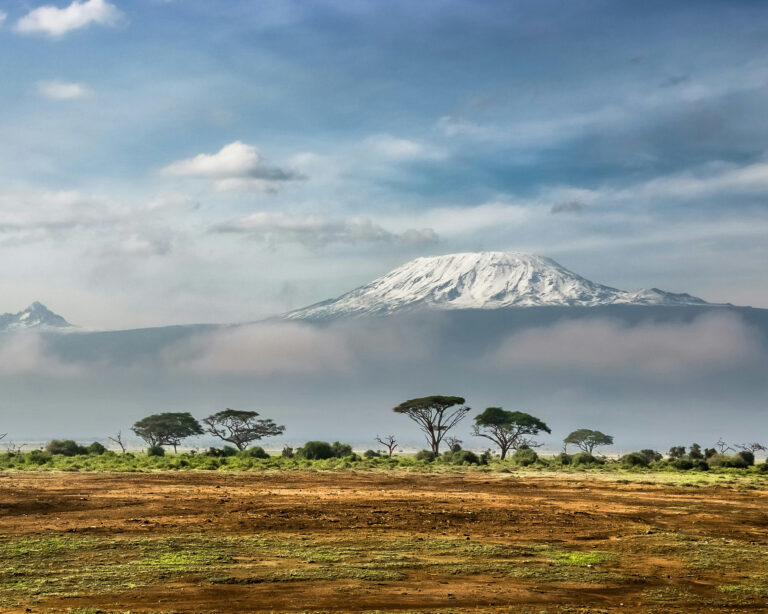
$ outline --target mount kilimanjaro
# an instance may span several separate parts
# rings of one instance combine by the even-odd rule
[[[340,296],[284,315],[284,319],[316,321],[365,316],[383,316],[428,309],[449,310],[521,308],[528,307],[594,307],[612,305],[673,306],[709,306],[706,301],[688,294],[677,294],[656,289],[625,291],[589,281],[548,258],[513,252],[482,252],[478,253],[462,253],[415,259],[368,284]]]

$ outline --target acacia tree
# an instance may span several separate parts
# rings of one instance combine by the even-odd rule
[[[388,458],[391,458],[395,450],[398,446],[394,435],[389,435],[383,438],[377,435],[375,440],[382,445],[387,448],[387,452]]]
[[[408,400],[393,408],[393,412],[406,415],[417,423],[419,427],[424,433],[433,453],[438,455],[441,442],[449,430],[458,424],[471,409],[464,405],[465,399],[461,397],[436,395],[427,397]]]
[[[579,429],[569,434],[564,440],[564,444],[576,444],[582,451],[591,455],[594,449],[597,447],[613,444],[613,437],[596,430],[584,429]]]
[[[148,416],[135,423],[132,428],[133,432],[147,443],[150,447],[170,445],[174,447],[174,454],[182,440],[190,436],[204,434],[198,421],[187,412],[166,412]]]
[[[269,436],[281,435],[285,430],[285,426],[276,425],[272,419],[255,419],[260,415],[254,411],[236,410],[228,408],[204,419],[205,431],[237,447],[240,451],[244,450],[253,442]]]
[[[535,447],[539,445],[530,437],[542,432],[551,433],[550,428],[541,420],[524,412],[504,410],[498,407],[490,407],[474,418],[475,424],[473,430],[473,435],[491,440],[500,448],[501,460],[505,459],[507,452],[511,449],[516,450],[523,446]]]

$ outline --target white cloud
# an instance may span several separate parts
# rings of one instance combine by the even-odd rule
[[[90,90],[81,84],[72,82],[65,82],[55,80],[51,81],[42,81],[37,83],[37,89],[39,94],[44,97],[54,100],[72,100],[86,97],[90,94]]]
[[[81,3],[76,0],[63,9],[52,5],[46,5],[32,10],[26,15],[20,19],[16,27],[17,31],[24,33],[40,33],[55,37],[60,37],[71,31],[87,27],[93,24],[108,26],[116,25],[124,15],[116,7],[105,0],[87,0]]]
[[[0,10],[0,24],[4,23],[7,18],[7,14],[4,11]]]
[[[160,170],[166,175],[180,177],[195,177],[212,179],[217,190],[241,190],[274,191],[279,183],[303,178],[298,174],[291,171],[265,165],[261,155],[257,147],[236,141],[223,147],[215,154],[199,154],[194,157],[173,162]]]
[[[70,376],[79,374],[81,371],[79,367],[71,363],[64,363],[47,352],[40,336],[32,331],[23,331],[15,333],[4,333],[0,341],[0,376],[16,376],[28,374],[56,376]]]
[[[296,214],[265,212],[259,212],[216,226],[214,230],[220,233],[240,233],[272,244],[285,243],[297,243],[309,248],[319,248],[331,244],[397,243],[411,245],[422,245],[438,242],[438,235],[431,228],[419,229],[410,228],[400,233],[394,233],[365,218],[333,219],[314,214]]]
[[[649,323],[631,326],[607,319],[573,320],[546,327],[529,330],[513,335],[504,342],[490,362],[502,368],[588,370],[641,372],[661,376],[674,376],[687,372],[716,371],[737,369],[761,358],[764,354],[757,336],[737,315],[713,313],[701,316],[692,322],[663,324]]]
[[[364,142],[364,147],[374,155],[394,160],[404,160],[437,157],[437,152],[423,144],[413,140],[395,137],[388,134],[378,134],[367,138]]]

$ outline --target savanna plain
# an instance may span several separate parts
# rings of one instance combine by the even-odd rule
[[[768,610],[768,475],[740,470],[721,473],[566,471],[461,467],[441,469],[418,467],[410,469],[355,469],[317,470],[88,472],[84,471],[0,471],[0,612],[151,612],[155,613],[342,612],[750,612]]]

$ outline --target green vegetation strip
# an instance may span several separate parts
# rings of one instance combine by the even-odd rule
[[[198,583],[227,584],[248,584],[353,579],[361,581],[402,581],[417,571],[434,577],[481,574],[491,574],[549,582],[605,583],[622,581],[620,575],[601,566],[614,560],[610,554],[597,552],[582,553],[546,545],[515,546],[445,538],[387,538],[374,543],[350,539],[318,540],[300,537],[222,536],[193,534],[162,538],[110,538],[57,535],[0,540],[0,606],[15,606],[38,602],[51,597],[73,597],[120,592],[159,584],[186,580]]]

